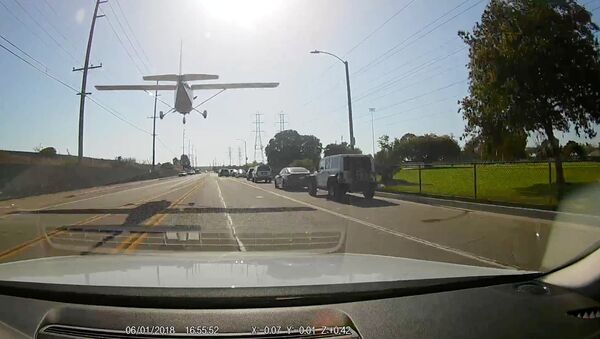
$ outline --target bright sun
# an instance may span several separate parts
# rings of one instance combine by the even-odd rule
[[[244,28],[255,28],[256,24],[273,13],[281,4],[281,0],[204,0],[199,2],[205,9],[207,14],[221,20],[225,21],[229,23],[236,24]]]

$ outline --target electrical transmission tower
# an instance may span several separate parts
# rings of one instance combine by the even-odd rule
[[[285,114],[282,112],[280,112],[279,115],[279,132],[283,132],[285,129],[285,125],[287,122],[285,120]]]
[[[251,132],[255,133],[254,155],[254,160],[256,163],[256,155],[257,151],[260,151],[261,162],[264,163],[264,149],[262,141],[262,137],[261,133],[265,133],[261,129],[261,124],[262,126],[263,122],[261,122],[261,118],[262,114],[256,112],[255,117],[255,130]]]

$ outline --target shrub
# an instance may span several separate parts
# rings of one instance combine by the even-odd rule
[[[53,157],[57,155],[57,152],[55,148],[53,147],[45,147],[39,151],[39,154],[46,157]]]

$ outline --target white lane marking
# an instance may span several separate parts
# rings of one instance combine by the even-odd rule
[[[461,256],[488,264],[497,267],[509,269],[517,269],[517,267],[503,264],[492,259],[477,255],[458,249],[430,241],[404,233],[386,228],[366,221],[342,214],[322,207],[301,201],[275,192],[270,191],[260,187],[245,183],[240,181],[235,181],[241,184],[261,190],[277,196],[330,214],[347,220],[352,221],[371,228],[413,241],[418,243]]]
[[[222,192],[220,188],[219,182],[219,178],[215,181],[217,186],[218,192],[219,197],[223,206],[225,209],[225,213],[227,220],[228,228],[229,228],[233,238],[235,239],[240,250],[241,251],[245,253],[246,249],[242,242],[239,238],[236,233],[235,227],[233,223],[232,219],[230,215],[227,211],[227,206],[223,197]]]
[[[114,192],[111,192],[99,195],[77,200],[65,202],[33,209],[24,209],[20,210],[25,212],[30,211],[45,210],[51,208],[62,206],[75,203],[86,201],[115,194],[136,190],[144,188],[149,188],[168,183],[172,183],[172,180],[168,180],[166,181],[157,183],[152,185],[146,186],[144,185]],[[188,179],[170,187],[169,189],[179,186],[183,183],[184,185],[187,181],[191,181],[193,179]],[[0,215],[0,219],[6,218],[12,216],[12,214]]]

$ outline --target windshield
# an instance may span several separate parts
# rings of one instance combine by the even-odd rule
[[[8,263],[44,258],[90,262],[98,256],[114,256],[121,268],[142,257],[174,270],[204,267],[203,275],[243,275],[239,259],[258,277],[280,274],[290,279],[308,270],[332,285],[344,273],[345,282],[419,278],[423,270],[437,270],[436,277],[492,274],[494,268],[508,273],[547,272],[598,246],[600,237],[600,61],[598,1],[466,0],[430,1],[193,0],[27,1],[0,1],[0,187],[0,278]],[[235,256],[231,269],[213,266]],[[102,266],[89,264],[89,274],[104,272]],[[118,277],[137,278],[124,267]],[[296,277],[298,284],[312,281],[310,276]]]

